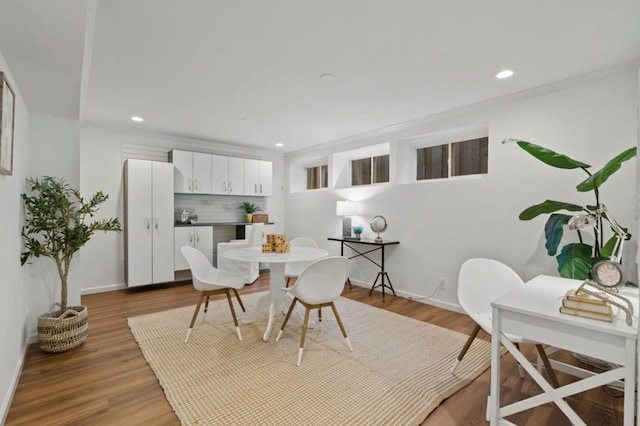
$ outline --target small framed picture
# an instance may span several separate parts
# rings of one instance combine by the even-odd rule
[[[14,114],[15,112],[15,95],[4,73],[0,71],[0,174],[7,175],[12,175],[13,153]]]

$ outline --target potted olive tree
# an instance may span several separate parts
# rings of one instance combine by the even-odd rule
[[[93,217],[108,197],[99,190],[89,199],[82,198],[78,190],[72,188],[61,178],[45,176],[39,179],[27,178],[29,194],[21,194],[25,207],[26,218],[22,231],[24,242],[24,250],[21,254],[21,265],[27,263],[31,258],[48,257],[55,263],[61,283],[60,303],[54,304],[50,312],[38,317],[38,335],[40,348],[47,352],[62,352],[75,348],[85,341],[88,331],[88,312],[85,306],[67,306],[67,280],[73,255],[86,244],[96,231],[122,231],[118,218],[86,221],[87,217]]]

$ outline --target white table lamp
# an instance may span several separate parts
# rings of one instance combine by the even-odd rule
[[[352,201],[347,200],[345,201],[337,201],[336,208],[336,216],[343,216],[343,230],[342,237],[352,237],[351,216],[355,216],[360,214],[360,204]]]

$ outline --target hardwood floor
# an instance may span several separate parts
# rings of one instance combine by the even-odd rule
[[[128,317],[196,304],[198,295],[189,282],[82,296],[82,303],[89,308],[90,333],[84,344],[75,350],[60,354],[44,354],[34,344],[29,348],[22,373],[7,419],[6,425],[135,425],[139,424],[172,425],[179,424],[154,375],[142,355],[127,326]],[[346,286],[343,295],[351,299],[460,332],[469,333],[473,328],[473,322],[464,315],[398,297],[388,296],[384,303],[379,293],[368,297],[368,289]],[[485,424],[485,410],[490,378],[488,369],[469,385],[442,403],[425,421],[422,425],[466,425]],[[569,403],[588,424],[607,425],[622,424],[622,394],[614,390],[599,388],[568,399]],[[537,385],[530,378],[520,379],[515,362],[508,354],[502,361],[503,404],[539,393]],[[513,416],[508,419],[520,425],[564,425],[569,423],[555,405],[548,405]],[[265,290],[268,286],[268,273],[263,273],[256,283],[243,289],[241,294]],[[558,373],[560,383],[565,384],[573,380],[570,376]],[[563,360],[576,363],[570,354],[561,353]],[[481,332],[480,338],[489,339],[487,335]],[[533,358],[533,350],[528,350],[527,355]]]

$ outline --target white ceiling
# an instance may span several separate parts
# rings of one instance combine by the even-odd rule
[[[640,2],[636,0],[544,0],[540,1],[522,0],[326,0],[322,1],[300,0],[1,0],[0,5],[0,48],[31,111],[83,119],[87,123],[271,149],[279,141],[287,152],[359,134],[599,70],[640,61]],[[496,81],[493,74],[505,68],[516,69],[514,78]],[[142,115],[146,120],[138,125],[129,121],[131,115]],[[324,72],[336,75],[330,82],[319,78]],[[94,40],[86,49],[83,40]]]

